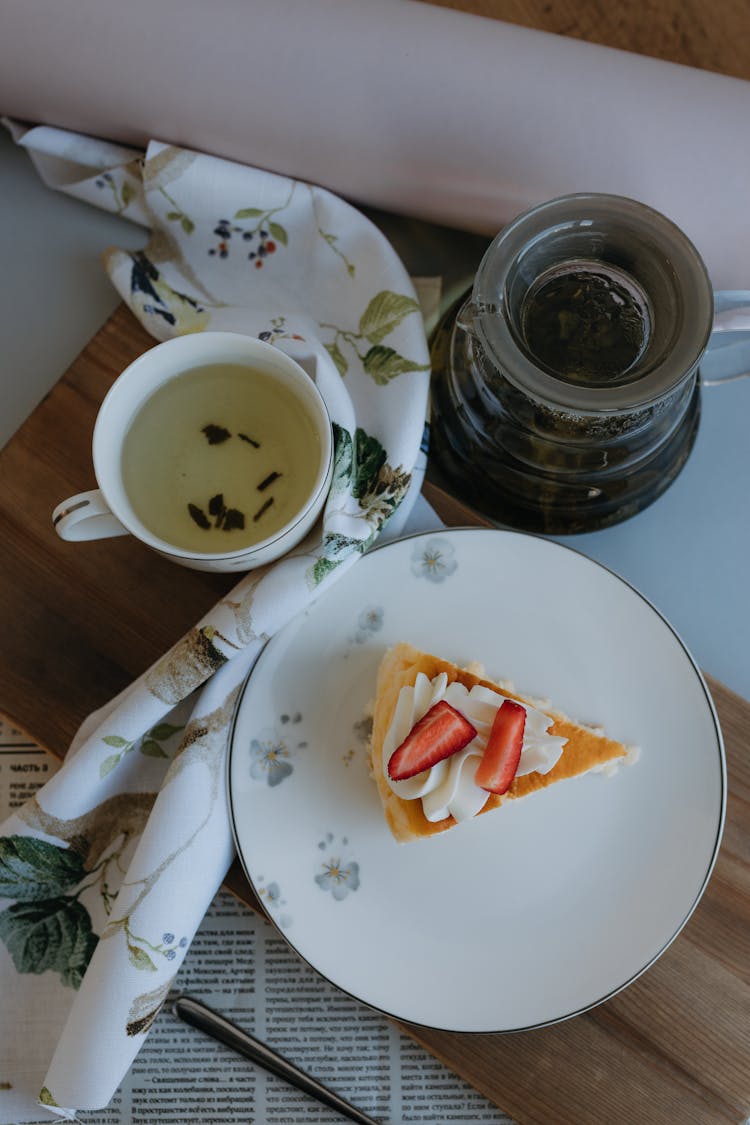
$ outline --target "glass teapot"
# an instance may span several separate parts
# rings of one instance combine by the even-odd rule
[[[639,202],[615,195],[577,194],[550,201],[520,216],[500,233],[487,250],[470,291],[444,317],[433,336],[432,455],[438,476],[453,492],[497,523],[553,534],[586,531],[616,523],[644,508],[665,490],[683,467],[695,439],[700,411],[698,369],[713,328],[714,301],[710,280],[700,255],[685,234],[666,217]]]

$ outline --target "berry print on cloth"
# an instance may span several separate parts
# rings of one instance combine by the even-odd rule
[[[107,1105],[156,1017],[193,937],[234,856],[224,778],[229,729],[237,695],[263,643],[368,550],[425,468],[420,450],[427,408],[428,354],[421,314],[410,279],[389,243],[366,218],[327,191],[277,175],[153,142],[145,154],[57,130],[14,127],[15,138],[30,152],[72,159],[71,170],[51,185],[148,226],[142,250],[109,250],[105,267],[117,291],[156,340],[211,329],[263,337],[295,358],[307,357],[333,424],[335,472],[323,518],[305,541],[277,563],[251,572],[127,690],[84,723],[59,773],[0,828],[0,993],[20,1007],[28,990],[50,985],[47,1026],[56,1029],[57,1048],[40,1062],[32,1090],[27,1069],[14,1091],[31,1105],[25,1120],[38,1118],[37,1100],[60,1116]],[[257,749],[258,784],[283,785],[295,759],[278,749],[279,739]],[[337,898],[357,890],[357,864],[322,871],[319,886]],[[30,1042],[18,1047],[27,1063],[35,1048]],[[43,159],[39,170],[48,176],[53,162]]]

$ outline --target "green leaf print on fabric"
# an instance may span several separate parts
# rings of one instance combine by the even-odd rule
[[[136,197],[137,193],[136,188],[127,180],[123,182],[121,191],[122,209],[124,210],[132,200]]]
[[[363,552],[365,541],[339,532],[334,532],[327,535],[324,542],[325,561],[331,564],[330,569],[332,569],[351,555],[353,551]]]
[[[397,353],[393,348],[376,344],[365,355],[362,360],[364,368],[377,384],[384,385],[397,376],[409,372],[427,370],[426,366],[418,364]]]
[[[288,244],[288,237],[286,229],[277,222],[270,221],[269,224],[269,230],[273,238],[286,247]]]
[[[59,973],[62,983],[75,989],[79,987],[98,940],[97,936],[92,932],[90,916],[84,906],[73,898],[59,897],[36,902],[17,902],[0,913],[0,938],[5,944],[18,972],[39,974],[49,970]]]
[[[168,758],[168,756],[159,744],[153,739],[145,739],[141,746],[140,751],[143,755],[158,758]]]
[[[314,220],[318,234],[321,238],[339,259],[346,269],[349,278],[356,278],[356,266],[346,255],[339,246],[339,235],[323,229],[319,215],[319,199],[312,185],[307,185],[310,193],[311,206]]]
[[[123,755],[113,754],[115,755],[109,755],[100,765],[100,778],[102,779],[108,775],[119,763]]]
[[[115,769],[123,758],[137,747],[141,754],[149,757],[162,758],[170,757],[159,743],[168,739],[184,728],[164,722],[158,724],[153,728],[146,732],[141,742],[129,741],[121,736],[113,734],[107,735],[102,738],[103,743],[120,751],[107,757],[100,763],[99,772],[102,779]]]
[[[333,422],[334,444],[334,465],[330,496],[348,492],[360,502],[360,507],[367,508],[371,505],[373,496],[379,496],[386,492],[393,496],[395,508],[408,487],[410,476],[399,469],[393,469],[388,466],[386,452],[380,441],[360,427],[355,430],[354,438],[346,429]]]
[[[213,231],[219,242],[208,250],[209,255],[225,259],[230,256],[231,247],[246,252],[246,257],[258,270],[275,254],[279,246],[288,247],[289,237],[287,229],[273,217],[287,209],[291,202],[297,186],[296,182],[290,181],[291,185],[285,200],[275,207],[265,209],[253,206],[240,208],[234,214],[234,222],[222,217],[216,221]],[[238,225],[249,220],[256,220],[249,226]]]
[[[312,585],[316,586],[320,584],[326,576],[336,569],[341,560],[337,560],[325,558],[320,558],[312,567],[310,573],[310,577]]]
[[[133,744],[121,736],[113,735],[106,735],[102,740],[106,745],[117,748],[127,748]]]
[[[397,328],[407,316],[421,311],[417,301],[411,297],[388,290],[382,290],[370,300],[359,320],[358,331],[349,330],[330,323],[321,323],[321,328],[331,330],[335,333],[334,340],[323,343],[342,377],[348,373],[350,362],[343,348],[343,344],[354,353],[366,372],[377,384],[384,385],[397,376],[408,372],[425,371],[429,369],[429,364],[420,364],[403,356],[394,349],[381,344],[382,340]],[[364,340],[372,346],[363,353],[357,345]]]
[[[192,234],[195,229],[195,224],[191,218],[184,212],[175,199],[162,185],[158,185],[158,190],[173,208],[166,215],[167,220],[171,222],[179,222],[181,227],[185,234]]]
[[[136,198],[138,192],[134,184],[127,179],[127,172],[123,167],[102,172],[95,180],[96,188],[109,190],[112,194],[115,214],[121,214],[125,211],[132,200]]]
[[[44,1086],[39,1093],[38,1100],[41,1104],[59,1107],[59,1103],[54,1098],[48,1088]]]
[[[354,445],[352,437],[348,430],[333,421],[332,425],[334,440],[334,465],[330,493],[333,494],[348,491],[352,474]]]
[[[78,852],[36,838],[14,835],[0,839],[0,896],[10,898],[20,902],[33,902],[56,897],[78,885],[86,875],[82,857]]]
[[[49,969],[59,973],[63,984],[77,989],[99,938],[93,933],[88,910],[73,896],[65,894],[81,884],[87,874],[82,856],[77,851],[34,838],[15,835],[0,839],[0,895],[17,900],[0,914],[0,938],[5,944],[18,972],[41,973]]]
[[[412,475],[388,464],[386,452],[379,440],[358,426],[353,436],[345,429],[334,422],[334,469],[328,503],[331,510],[352,524],[352,533],[347,529],[327,532],[324,536],[321,556],[311,565],[306,576],[309,587],[315,588],[342,562],[354,553],[363,553],[371,544],[385,522],[401,501],[409,486]],[[364,534],[359,530],[365,523]]]
[[[351,491],[353,496],[360,500],[371,491],[382,467],[386,461],[386,453],[381,443],[375,438],[369,435],[361,428],[356,429],[354,438],[353,469]]]
[[[169,738],[183,730],[183,726],[170,724],[165,721],[154,726],[149,733],[152,738],[158,741],[163,741]]]
[[[384,290],[379,293],[371,300],[361,318],[359,325],[359,335],[366,338],[371,344],[378,344],[398,326],[406,316],[414,312],[419,312],[419,303],[411,297]]]
[[[340,375],[343,376],[348,372],[348,363],[340,348],[336,342],[324,345],[327,351],[334,363]]]
[[[131,963],[137,969],[144,971],[156,971],[156,966],[145,950],[128,942],[128,956]]]

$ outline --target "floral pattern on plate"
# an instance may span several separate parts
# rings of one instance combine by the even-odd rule
[[[292,715],[284,713],[279,718],[280,725],[290,727],[289,732],[280,733],[277,727],[265,727],[250,741],[250,775],[254,780],[267,783],[269,787],[276,787],[287,777],[293,773],[294,766],[292,760],[296,751],[305,749],[308,745],[306,740],[296,740],[291,734],[292,728],[302,721],[302,715],[298,712]]]
[[[283,896],[278,882],[274,881],[266,883],[262,876],[258,876],[256,882],[256,889],[261,902],[265,909],[275,920],[281,928],[287,928],[292,925],[293,917],[283,909],[288,904]]]
[[[330,893],[335,900],[341,901],[347,897],[350,892],[355,892],[360,886],[359,863],[345,857],[349,842],[347,837],[342,837],[338,846],[332,833],[327,833],[325,837],[318,845],[319,850],[327,853],[327,857],[320,865],[319,873],[314,876],[316,882],[322,891]]]
[[[439,583],[456,572],[459,563],[455,558],[455,549],[452,543],[442,538],[429,539],[425,544],[424,539],[420,537],[411,556],[411,571],[418,578],[423,577],[432,582]]]
[[[362,644],[373,638],[382,628],[384,619],[384,609],[380,606],[370,605],[361,610],[357,619],[356,629],[351,639],[353,644]]]

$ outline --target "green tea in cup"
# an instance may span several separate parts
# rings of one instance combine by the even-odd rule
[[[147,399],[129,425],[122,447],[122,480],[135,515],[151,533],[187,551],[224,553],[253,545],[277,533],[298,513],[313,490],[321,458],[321,438],[312,418],[294,392],[259,369],[226,363],[207,365],[190,371],[165,383]]]

